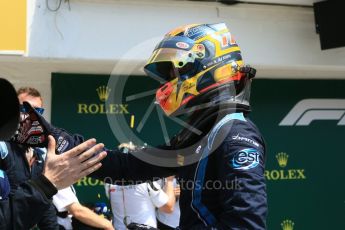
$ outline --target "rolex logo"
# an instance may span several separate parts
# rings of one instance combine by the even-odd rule
[[[294,222],[290,220],[284,220],[281,224],[282,230],[293,230],[294,226]]]
[[[104,85],[97,87],[96,91],[101,102],[102,103],[78,103],[77,106],[77,113],[80,114],[87,114],[91,115],[104,114],[110,114],[114,115],[119,114],[129,114],[129,107],[128,109],[129,104],[119,104],[105,103],[108,99],[110,95],[111,89],[105,85]]]
[[[276,156],[277,161],[281,169],[265,170],[265,178],[268,180],[302,180],[306,179],[305,170],[306,169],[295,169],[297,168],[289,169],[284,169],[287,165],[289,156],[287,153],[283,152],[279,152]]]
[[[103,86],[98,87],[96,90],[98,94],[100,101],[104,102],[108,99],[111,89],[108,87],[103,85]]]
[[[288,162],[289,155],[283,152],[281,152],[276,155],[276,156],[279,166],[283,168],[287,166],[287,162]]]

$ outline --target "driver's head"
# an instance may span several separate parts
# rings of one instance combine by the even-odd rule
[[[163,40],[157,45],[144,69],[147,74],[161,82],[161,86],[156,93],[156,100],[167,116],[172,116],[186,113],[205,105],[216,105],[222,102],[230,103],[236,106],[240,105],[249,109],[249,93],[245,92],[249,90],[250,80],[241,70],[244,65],[242,58],[240,49],[232,35],[224,23],[216,24],[195,24],[179,27],[166,34]]]

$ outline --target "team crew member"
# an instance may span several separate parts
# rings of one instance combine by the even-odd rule
[[[97,146],[84,155],[86,157],[79,160],[73,159],[79,153],[95,144],[94,140],[86,142],[82,148],[72,150],[65,156],[55,156],[55,141],[52,137],[48,154],[49,158],[45,165],[44,161],[46,154],[46,150],[41,148],[32,148],[27,144],[19,144],[13,141],[0,142],[0,153],[1,157],[0,162],[0,195],[0,229],[29,229],[36,224],[42,230],[47,229],[51,230],[58,229],[55,210],[51,202],[52,196],[57,192],[57,188],[62,188],[68,186],[73,183],[80,177],[82,177],[94,170],[88,170],[87,168],[95,166],[96,161],[87,167],[85,159],[91,156],[103,146],[101,145]],[[42,99],[38,91],[32,88],[25,87],[18,90],[18,97],[21,104],[25,101],[30,102],[37,112],[43,113],[42,103]],[[27,114],[22,105],[21,110],[21,118],[22,126],[25,121]],[[37,129],[28,129],[35,132]],[[38,125],[36,128],[41,129]],[[85,161],[83,165],[81,161]]]
[[[167,184],[163,190],[160,184],[161,180],[152,182],[150,181],[140,184],[124,185],[116,185],[105,183],[105,193],[109,199],[111,205],[113,216],[113,223],[116,230],[126,230],[130,224],[144,225],[153,228],[157,228],[157,222],[155,212],[157,209],[164,213],[172,213],[174,208],[175,201],[174,190],[172,181],[174,177],[169,177],[167,180]],[[131,142],[127,143],[123,143],[118,146],[118,149],[125,154],[136,148]]]
[[[6,142],[6,147],[9,155],[3,159],[3,164],[6,165],[6,172],[8,176],[11,187],[15,190],[18,185],[30,179],[36,179],[40,177],[43,171],[46,149],[42,148],[32,148],[26,145],[23,145],[12,142]],[[25,101],[29,102],[40,114],[43,114],[43,100],[38,90],[30,87],[25,87],[18,89],[17,93],[20,105]],[[40,219],[37,223],[37,226],[42,230],[54,230],[54,229],[58,230],[58,225],[56,219],[56,215],[54,207],[51,203],[49,207],[41,216]],[[23,228],[28,228],[33,226],[26,226]]]
[[[72,217],[73,217],[82,223],[89,226],[100,229],[110,230],[114,230],[114,229],[110,221],[98,215],[94,212],[88,208],[80,204],[74,190],[73,186],[60,190],[59,190],[57,194],[53,196],[53,203],[56,208],[58,212],[57,220],[58,224],[66,230],[72,230]]]
[[[109,151],[107,156],[102,162],[102,167],[91,176],[101,179],[111,177],[114,181],[121,180],[151,180],[159,176],[163,177],[174,175],[178,176],[181,189],[180,201],[181,215],[179,226],[182,229],[248,229],[261,230],[266,229],[267,201],[264,173],[265,163],[265,148],[264,141],[258,129],[247,116],[250,111],[249,99],[251,82],[256,73],[254,69],[244,65],[239,47],[224,23],[217,24],[197,24],[180,27],[168,33],[157,46],[144,69],[149,76],[159,79],[162,83],[156,94],[156,101],[167,116],[177,116],[182,114],[189,118],[187,127],[170,140],[170,145],[157,148],[149,148],[136,150],[124,155],[117,150]],[[63,131],[46,124],[48,132],[53,134],[56,139],[63,138],[68,142],[70,147],[79,144],[74,139]],[[148,154],[151,159],[166,157],[166,162],[153,162],[147,163],[139,159]],[[217,182],[218,186],[212,187],[210,181]],[[195,186],[189,188],[190,182]]]
[[[118,230],[127,230],[126,226],[132,223],[141,224],[155,228],[157,228],[156,212],[156,208],[165,213],[172,213],[175,205],[175,199],[173,189],[172,178],[170,178],[164,192],[158,181],[125,186],[117,185],[105,184],[105,189],[111,204],[114,220],[114,228]]]
[[[158,229],[163,230],[171,230],[175,229],[179,226],[180,212],[179,201],[180,191],[180,187],[177,183],[177,180],[173,177],[174,197],[176,201],[175,204],[173,212],[169,213],[163,212],[161,210],[157,209],[156,213]],[[161,186],[166,188],[168,180],[161,180]]]

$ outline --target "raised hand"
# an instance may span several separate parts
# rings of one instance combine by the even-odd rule
[[[56,143],[54,138],[51,136],[48,137],[49,140],[47,156],[43,175],[52,183],[55,185],[58,190],[65,188],[73,184],[79,180],[79,179],[84,177],[95,171],[101,167],[100,161],[105,158],[107,153],[101,149],[105,146],[102,144],[96,144],[96,139],[91,139],[86,141],[70,150],[60,155],[56,155],[55,152]],[[98,152],[103,151],[100,153]]]

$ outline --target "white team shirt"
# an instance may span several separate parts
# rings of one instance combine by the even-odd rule
[[[180,212],[180,208],[178,199],[175,203],[174,210],[172,213],[167,213],[163,212],[158,209],[157,212],[157,219],[162,223],[173,228],[175,228],[179,226]],[[175,188],[176,187],[178,186],[175,178],[173,182]],[[160,185],[163,187],[163,184]]]
[[[160,208],[168,202],[168,197],[157,182],[153,182],[156,191],[147,183],[140,184],[136,185],[122,186],[105,184],[106,193],[109,197],[111,205],[114,218],[113,224],[115,229],[120,230],[126,230],[126,225],[125,227],[124,220],[125,216],[127,216],[127,224],[134,222],[136,223],[148,225],[153,227],[157,227],[157,224],[155,210],[156,208]]]
[[[73,203],[79,203],[78,198],[77,198],[73,188],[72,186],[67,188],[60,190],[59,189],[57,194],[53,196],[53,203],[56,208],[59,212],[63,212],[67,211],[67,208],[65,208]],[[72,230],[71,217],[69,214],[69,217],[65,218],[57,217],[58,224],[62,225],[67,230]]]

